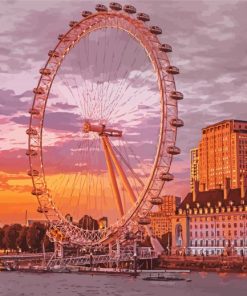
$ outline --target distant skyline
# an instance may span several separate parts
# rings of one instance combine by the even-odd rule
[[[175,157],[170,171],[175,175],[175,181],[164,188],[164,194],[173,194],[184,197],[189,190],[189,175],[190,169],[189,150],[197,145],[201,135],[201,128],[225,119],[234,119],[247,120],[246,111],[247,67],[247,41],[244,37],[247,23],[246,19],[247,1],[181,1],[138,1],[130,2],[137,7],[137,11],[148,13],[151,19],[150,24],[159,26],[164,30],[160,38],[161,42],[170,44],[173,48],[173,53],[169,55],[172,64],[179,67],[181,74],[176,77],[177,90],[183,92],[185,99],[179,103],[179,118],[184,119],[185,127],[179,129],[176,145],[182,149],[181,155]],[[27,115],[33,99],[32,89],[37,85],[39,74],[39,69],[43,67],[47,59],[47,52],[55,46],[58,34],[68,31],[68,21],[81,19],[81,10],[93,10],[97,1],[60,1],[56,0],[46,1],[6,1],[2,0],[0,6],[1,10],[0,49],[0,154],[0,224],[20,221],[24,222],[26,208],[30,218],[41,217],[36,213],[37,203],[36,198],[30,194],[32,188],[30,179],[26,174],[28,163],[25,153],[27,146],[26,125],[22,118]],[[111,1],[102,1],[104,5]],[[121,5],[128,3],[120,1]]]

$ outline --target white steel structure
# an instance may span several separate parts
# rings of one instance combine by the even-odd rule
[[[27,154],[29,158],[30,168],[28,174],[32,177],[33,187],[32,194],[37,196],[39,204],[39,212],[43,213],[50,223],[50,236],[56,243],[84,246],[101,244],[125,238],[137,232],[139,228],[150,224],[150,220],[147,215],[154,205],[160,205],[163,201],[160,194],[165,182],[173,180],[173,176],[169,171],[173,155],[180,154],[180,149],[175,146],[177,128],[183,126],[183,121],[178,118],[177,101],[183,99],[183,94],[175,90],[174,74],[179,74],[178,68],[171,66],[167,54],[173,50],[168,44],[161,44],[157,36],[163,32],[159,27],[145,25],[149,20],[149,16],[143,13],[136,14],[136,10],[133,6],[127,5],[123,7],[117,3],[111,3],[109,8],[103,5],[97,5],[94,13],[83,11],[83,20],[70,22],[70,28],[65,34],[59,35],[59,41],[53,50],[49,51],[49,57],[45,67],[40,70],[41,75],[37,86],[34,90],[34,98],[32,107],[30,111],[30,123],[27,132],[29,138]],[[157,100],[159,123],[157,130],[157,141],[150,146],[155,151],[148,177],[144,179],[139,176],[137,171],[119,151],[123,144],[116,146],[116,140],[121,141],[124,135],[128,135],[130,128],[121,126],[120,121],[111,122],[110,113],[119,114],[117,110],[123,108],[123,113],[127,116],[128,111],[124,111],[128,104],[135,104],[135,100],[141,102],[139,98],[127,98],[120,103],[124,94],[112,98],[108,91],[112,86],[112,92],[121,92],[123,87],[123,78],[111,83],[107,86],[103,83],[97,83],[97,101],[92,97],[95,89],[90,92],[79,95],[79,104],[82,110],[80,131],[82,135],[82,141],[96,139],[100,144],[94,150],[101,150],[105,160],[105,168],[115,201],[119,219],[108,227],[103,229],[83,229],[65,217],[65,213],[59,207],[54,197],[55,194],[47,181],[50,175],[46,173],[46,164],[44,160],[44,150],[50,150],[44,140],[44,131],[46,119],[52,112],[47,113],[46,109],[51,98],[52,89],[67,58],[74,49],[90,37],[97,44],[97,32],[110,33],[114,31],[122,32],[144,52],[151,66],[152,73],[156,78]],[[128,209],[123,204],[123,191],[126,195],[131,205]],[[99,50],[103,55],[107,47],[107,41],[105,46],[97,45]],[[73,175],[79,178],[86,178],[86,173],[82,172]],[[101,174],[96,172],[93,178],[95,186],[97,186],[96,178]],[[90,154],[90,149],[92,145],[88,145],[85,161]],[[102,59],[102,71],[107,68],[104,64],[105,54]],[[138,81],[129,87],[138,87]],[[151,99],[146,105],[153,104]],[[111,60],[116,61],[113,55]],[[120,57],[119,62],[125,58]],[[135,186],[133,179],[137,182]]]

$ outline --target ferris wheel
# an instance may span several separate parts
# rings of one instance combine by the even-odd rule
[[[179,74],[179,69],[170,64],[168,55],[172,50],[170,45],[161,43],[157,36],[163,33],[160,27],[146,25],[150,20],[149,15],[137,12],[135,7],[112,2],[108,7],[98,4],[94,13],[87,11],[82,12],[83,20],[70,22],[70,29],[64,34],[59,35],[57,45],[48,54],[48,60],[44,68],[40,69],[40,77],[37,87],[33,89],[34,99],[30,114],[29,128],[26,132],[29,138],[27,154],[29,158],[30,168],[28,172],[32,179],[33,187],[32,195],[36,195],[39,203],[38,211],[46,216],[50,224],[50,237],[55,241],[62,244],[71,244],[83,246],[103,243],[120,237],[136,233],[139,227],[147,227],[150,223],[149,214],[153,207],[163,204],[161,192],[165,183],[174,179],[169,171],[173,156],[180,153],[180,149],[175,146],[177,128],[183,126],[183,121],[178,118],[177,102],[183,99],[183,93],[176,91],[174,75]],[[80,227],[79,218],[88,213],[92,216],[107,217],[105,225],[96,228]]]

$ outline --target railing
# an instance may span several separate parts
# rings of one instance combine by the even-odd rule
[[[132,252],[128,253],[127,252],[119,254],[116,253],[104,255],[88,255],[77,257],[69,257],[61,258],[57,257],[55,258],[51,258],[48,263],[49,268],[50,267],[58,266],[75,265],[93,265],[111,263],[116,263],[123,262],[134,261],[134,253]],[[157,256],[154,251],[149,251],[151,252],[144,252],[136,257],[141,260],[146,259],[152,259],[157,258]]]
[[[4,255],[0,255],[0,260],[19,260],[32,259],[43,258],[44,256],[44,254],[42,253],[27,253],[25,254],[21,253],[19,254],[14,254]],[[50,257],[54,254],[52,253],[45,253],[45,257],[49,258]]]

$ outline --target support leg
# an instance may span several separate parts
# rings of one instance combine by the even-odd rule
[[[114,172],[114,171],[107,146],[105,140],[106,137],[102,136],[101,139],[102,144],[105,155],[107,166],[109,174],[111,181],[112,186],[115,198],[119,212],[121,216],[121,218],[124,214],[122,203],[116,179]]]
[[[118,173],[122,181],[123,185],[129,196],[132,202],[134,203],[136,202],[136,198],[131,186],[116,156],[113,150],[109,141],[108,137],[104,136],[106,137],[102,137],[104,142],[108,149],[110,155]]]

